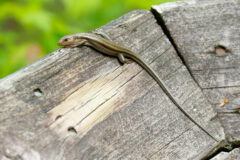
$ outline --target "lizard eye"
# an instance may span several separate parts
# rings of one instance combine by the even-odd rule
[[[65,41],[66,42],[70,39],[67,38],[63,40]]]

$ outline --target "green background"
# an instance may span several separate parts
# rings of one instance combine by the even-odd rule
[[[0,79],[11,73],[34,61],[58,48],[57,41],[64,35],[80,32],[85,32],[93,30],[122,15],[132,10],[139,9],[146,9],[150,10],[151,5],[158,4],[175,0],[0,0],[0,75]]]

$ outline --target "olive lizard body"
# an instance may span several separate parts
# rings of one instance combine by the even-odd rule
[[[68,47],[88,46],[92,47],[97,50],[104,54],[115,57],[118,57],[119,61],[124,64],[124,63],[128,63],[128,59],[125,58],[130,58],[136,62],[147,71],[158,84],[170,99],[187,117],[195,124],[200,128],[208,135],[217,141],[213,136],[208,133],[205,129],[191,118],[181,107],[173,97],[170,93],[168,88],[166,86],[161,78],[153,71],[149,65],[142,60],[142,58],[130,50],[125,48],[126,47],[121,46],[110,40],[98,35],[94,33],[76,33],[78,34],[68,35],[63,37],[59,40],[58,45]]]

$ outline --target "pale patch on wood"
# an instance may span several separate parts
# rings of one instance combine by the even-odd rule
[[[77,89],[64,101],[59,105],[54,108],[48,112],[49,116],[49,120],[50,128],[52,129],[61,136],[68,136],[67,131],[69,127],[74,127],[78,133],[82,136],[93,126],[105,118],[118,108],[122,107],[113,104],[120,100],[125,93],[123,85],[129,81],[140,69],[140,67],[132,67],[137,64],[134,64],[133,63],[119,68],[113,72],[106,75],[101,76],[96,79],[88,81],[85,85]],[[130,67],[131,69],[127,69]]]

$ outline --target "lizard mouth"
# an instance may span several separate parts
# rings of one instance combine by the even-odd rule
[[[58,46],[62,46],[63,45],[62,42],[58,42],[58,44],[57,42]]]
[[[58,46],[65,46],[73,44],[69,41],[67,42],[59,41],[58,44]]]

